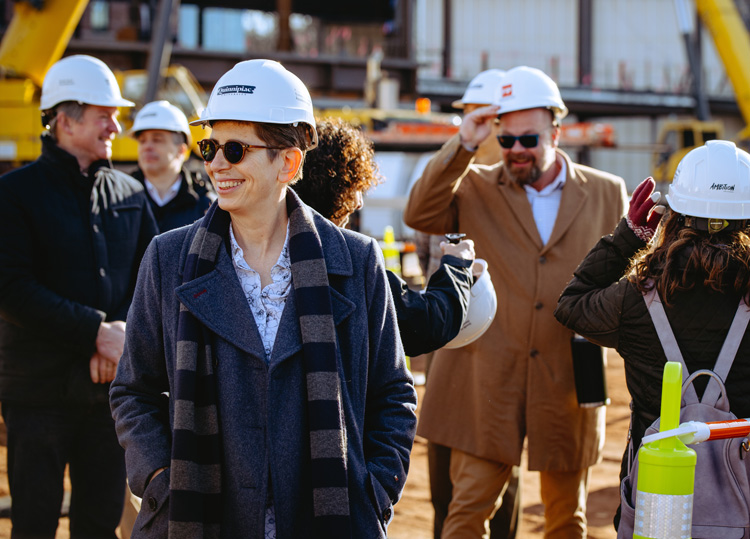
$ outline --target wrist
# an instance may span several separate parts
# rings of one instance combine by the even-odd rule
[[[473,145],[466,141],[461,133],[459,131],[459,140],[463,148],[467,151],[473,153],[477,151],[479,145]]]

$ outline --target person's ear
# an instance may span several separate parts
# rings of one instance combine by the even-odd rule
[[[551,140],[554,146],[557,147],[560,141],[561,129],[559,126],[552,126],[551,133]]]
[[[283,163],[278,175],[278,178],[281,183],[287,183],[295,178],[302,163],[303,154],[299,148],[294,147],[282,150],[280,157],[282,159]]]

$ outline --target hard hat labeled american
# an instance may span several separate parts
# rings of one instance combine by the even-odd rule
[[[494,101],[496,92],[505,73],[506,72],[499,69],[490,69],[481,72],[472,79],[466,89],[461,99],[453,102],[452,105],[454,108],[463,109],[466,104],[491,105]]]
[[[123,98],[115,76],[105,63],[98,59],[87,55],[74,55],[62,59],[55,63],[48,71],[43,82],[40,103],[40,110],[48,110],[63,102],[72,101],[90,105],[110,107],[133,107],[134,103]]]
[[[161,100],[148,103],[137,113],[131,130],[131,134],[136,135],[141,131],[150,130],[159,130],[170,131],[184,134],[189,141],[191,134],[187,119],[184,113],[177,107],[165,100]]]
[[[713,140],[688,152],[679,163],[666,198],[671,210],[684,215],[711,219],[744,220],[750,218],[750,154],[739,148],[731,141]]]
[[[558,87],[552,79],[541,70],[526,66],[518,66],[507,71],[498,87],[492,104],[500,106],[499,115],[511,112],[536,108],[546,108],[552,110],[559,121],[568,114],[568,110],[563,101]]]
[[[243,61],[237,64],[219,79],[199,120],[193,121],[190,125],[204,125],[213,121],[226,120],[257,122],[277,124],[296,124],[301,122],[310,126],[312,144],[308,149],[317,146],[317,136],[312,101],[308,90],[299,78],[276,61],[259,59]]]
[[[463,347],[475,341],[485,333],[494,319],[497,308],[497,296],[488,271],[488,263],[483,259],[477,258],[474,262],[475,268],[478,267],[481,272],[472,285],[467,315],[465,320],[457,336],[443,347],[451,349]]]

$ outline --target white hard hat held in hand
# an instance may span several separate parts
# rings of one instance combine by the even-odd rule
[[[497,296],[488,271],[488,264],[484,259],[476,258],[471,271],[477,276],[472,286],[467,316],[457,336],[444,347],[451,349],[465,346],[475,341],[483,335],[491,324],[495,316],[497,308]]]
[[[199,120],[191,122],[192,125],[205,125],[214,121],[227,120],[281,124],[296,124],[300,122],[310,125],[310,136],[311,142],[308,150],[317,146],[317,136],[312,102],[309,92],[301,80],[276,61],[259,59],[240,62],[219,79]]]
[[[43,82],[40,103],[40,110],[48,110],[63,102],[73,101],[89,105],[108,107],[133,107],[134,103],[122,98],[121,92],[114,75],[107,65],[99,59],[86,55],[75,55],[61,59],[52,66],[47,73]]]

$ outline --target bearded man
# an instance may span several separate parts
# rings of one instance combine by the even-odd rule
[[[433,442],[450,447],[453,495],[441,538],[486,538],[488,519],[497,511],[513,465],[519,465],[524,442],[528,438],[528,469],[541,472],[541,494],[545,509],[545,538],[586,537],[586,501],[590,466],[599,461],[604,440],[604,408],[579,408],[576,397],[571,354],[572,332],[557,323],[552,314],[559,296],[591,245],[613,228],[625,212],[627,200],[623,178],[572,162],[559,148],[560,122],[567,112],[556,83],[538,69],[522,66],[506,71],[493,104],[475,110],[465,116],[459,132],[431,160],[412,191],[403,217],[407,226],[429,233],[464,232],[475,240],[476,256],[487,260],[498,299],[498,312],[488,331],[478,340],[460,349],[441,349],[435,354],[420,415],[418,434]],[[475,149],[492,134],[494,124],[499,121],[498,141],[502,150],[502,160],[492,165],[474,165]]]

